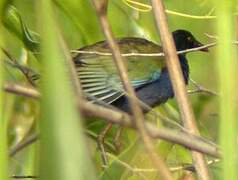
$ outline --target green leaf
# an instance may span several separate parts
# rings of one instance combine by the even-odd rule
[[[80,179],[91,180],[95,179],[94,169],[92,166],[91,161],[83,133],[82,120],[77,110],[75,100],[68,73],[65,51],[60,44],[63,41],[60,41],[61,37],[57,28],[57,23],[53,20],[54,14],[52,9],[50,0],[40,0],[38,8],[39,8],[38,13],[40,22],[45,25],[40,27],[42,40],[42,55],[41,59],[43,72],[42,77],[42,102],[41,100],[42,115],[40,123],[40,179],[45,180],[71,180]]]
[[[3,22],[6,28],[10,31],[22,41],[25,47],[31,51],[39,51],[39,38],[37,34],[29,30],[26,25],[23,21],[20,14],[17,9],[13,6],[9,6],[3,20]]]
[[[223,0],[218,2],[216,0],[218,21],[217,22],[217,29],[219,40],[219,45],[217,51],[217,62],[219,74],[220,101],[219,103],[220,115],[219,113],[220,121],[220,131],[219,138],[222,150],[223,150],[222,167],[222,179],[236,180],[238,178],[237,163],[237,147],[238,127],[237,118],[238,114],[237,107],[237,98],[238,100],[237,89],[238,85],[237,81],[233,81],[233,77],[237,77],[237,69],[238,65],[237,60],[237,47],[232,44],[233,41],[236,37],[237,29],[236,22],[236,18],[234,15],[236,8],[237,1],[233,0],[227,1]]]

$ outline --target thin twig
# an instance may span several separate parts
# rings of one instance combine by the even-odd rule
[[[206,93],[210,95],[216,96],[220,96],[219,95],[218,93],[206,88],[199,84],[197,82],[190,78],[191,83],[197,88],[194,90],[190,90],[189,89],[188,94],[201,93]]]
[[[9,154],[10,157],[14,156],[15,154],[23,149],[29,145],[33,143],[38,139],[38,135],[36,134],[32,134],[31,136],[27,136],[26,138],[22,140],[23,141],[17,144],[17,145],[10,149]]]
[[[121,56],[126,57],[136,56],[149,57],[163,57],[165,56],[163,52],[153,53],[137,53],[131,52],[133,53],[121,53]],[[215,46],[218,44],[215,42],[214,42],[206,45],[194,48],[187,49],[185,50],[177,51],[177,54],[186,54],[186,53],[198,51]],[[108,52],[103,52],[92,50],[93,51],[83,50],[71,50],[71,53],[77,53],[86,54],[90,54],[104,56],[112,56],[112,53]]]
[[[166,9],[165,12],[170,15],[174,15],[187,18],[198,19],[213,19],[217,18],[216,16],[212,15],[211,15],[214,10],[214,8],[205,15],[194,15],[178,12],[172,10]],[[137,11],[142,12],[148,12],[152,10],[152,6],[149,5],[144,3],[138,2],[134,0],[123,0],[124,3],[131,8]]]
[[[157,155],[159,154],[155,152],[153,143],[145,128],[144,121],[143,113],[139,105],[136,100],[136,95],[128,77],[128,76],[126,68],[123,57],[121,55],[120,50],[118,46],[112,33],[111,28],[108,22],[106,14],[107,6],[107,0],[103,0],[99,1],[97,0],[93,0],[94,5],[98,16],[100,21],[101,26],[107,40],[110,48],[112,52],[115,63],[119,72],[118,72],[122,81],[124,87],[127,92],[130,96],[129,101],[131,108],[133,116],[133,120],[135,124],[144,143],[146,149],[151,158],[151,159],[159,170],[160,170],[160,174],[163,179],[167,179],[172,180],[172,176],[163,160]]]
[[[174,15],[186,18],[198,19],[203,20],[214,19],[218,18],[216,16],[212,15],[195,15],[187,14],[179,12],[178,12],[171,10],[166,9],[165,12],[170,15]]]
[[[194,172],[195,170],[194,165],[190,164],[186,164],[182,165],[174,167],[170,167],[170,171],[174,172],[184,170],[186,170]],[[136,172],[156,172],[159,170],[155,169],[148,169],[134,168],[133,171]],[[212,164],[220,162],[220,159],[213,159],[215,160],[211,160],[207,161],[207,165],[212,165]]]
[[[111,151],[109,152],[117,153],[117,151],[113,144],[108,141],[104,141],[104,145]],[[94,140],[97,141],[98,137],[98,134],[95,133],[91,131],[86,129],[85,132],[86,135],[90,137]]]
[[[30,97],[31,98],[38,99],[40,97],[40,93],[35,89],[30,87],[17,84],[11,83],[9,83],[4,85],[4,90],[7,92],[15,94],[22,96]]]
[[[207,34],[209,33],[204,33],[206,36],[212,39],[220,40],[219,39],[219,37],[215,35]],[[236,45],[238,45],[238,41],[236,40],[232,40],[231,42]]]
[[[23,66],[18,63],[16,59],[11,56],[11,55],[6,49],[2,48],[1,48],[4,53],[10,60],[14,67],[18,68],[23,74],[26,78],[29,83],[33,86],[35,87],[36,86],[34,81],[33,80],[32,76],[31,76],[32,74],[37,75],[34,71],[33,73],[32,70]]]
[[[141,172],[139,173],[152,172],[158,172],[158,169],[151,168],[149,169],[133,167],[127,163],[121,160],[117,157],[109,153],[106,153],[107,155],[108,156],[126,168],[134,173],[138,173]],[[195,170],[194,165],[192,164],[182,164],[182,165],[171,167],[169,167],[170,171],[173,172],[185,170],[194,172]],[[220,162],[220,159],[215,159],[207,161],[207,165],[212,165],[216,163]],[[140,175],[142,175],[141,173]]]
[[[25,138],[15,146],[11,148],[10,148],[9,152],[9,156],[11,157],[15,156],[18,152],[22,151],[23,149],[27,147],[33,143],[35,143],[39,138],[40,137],[36,135],[38,134],[34,134]],[[88,130],[86,130],[85,133],[92,138],[95,139],[97,138],[97,135],[93,133]],[[105,144],[111,151],[116,152],[115,147],[114,149],[113,145],[108,142],[105,142]]]
[[[197,171],[196,170],[193,164],[182,164],[181,166],[173,167],[170,168],[170,170],[174,172],[174,171],[185,170],[193,172]],[[212,159],[214,160],[210,160],[206,162],[208,166],[209,165],[213,165],[212,164],[220,162],[220,159]]]
[[[210,33],[204,33],[206,36],[212,39],[218,40],[217,39],[219,38],[217,36],[209,34]]]
[[[193,112],[187,95],[182,73],[175,47],[171,33],[169,32],[166,14],[165,13],[165,9],[162,0],[152,0],[152,3],[154,14],[159,31],[163,48],[166,58],[166,64],[168,68],[169,73],[176,99],[177,99],[178,105],[181,112],[181,115],[184,125],[192,134],[199,135],[199,131],[198,130]],[[196,170],[199,178],[205,180],[209,180],[210,178],[209,172],[203,154],[193,151],[192,150],[192,154],[195,165]]]
[[[192,135],[186,132],[175,131],[168,128],[158,128],[150,122],[145,122],[146,128],[151,137],[155,138],[159,138],[174,143],[179,144],[190,149],[210,155],[214,157],[221,157],[221,152],[219,148],[203,140],[198,136]],[[135,128],[131,121],[131,117],[127,114],[123,112],[117,111],[93,104],[91,102],[81,101],[81,105],[82,109],[81,109],[84,115],[90,117],[98,117],[105,121],[121,125],[123,126]],[[5,91],[19,95],[36,99],[39,99],[41,96],[39,92],[36,89],[29,87],[19,85],[5,84],[4,89]],[[18,87],[15,89],[13,88]]]
[[[26,175],[12,175],[11,178],[16,179],[34,179],[38,178],[38,176]]]

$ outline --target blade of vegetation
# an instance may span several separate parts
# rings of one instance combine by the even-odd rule
[[[0,138],[1,136],[0,147],[1,147],[0,150],[0,179],[4,179],[2,180],[8,179],[8,156],[7,139],[7,123],[5,118],[4,117],[4,109],[3,111],[4,103],[4,94],[2,90],[0,93]],[[3,87],[4,78],[4,74],[2,66],[2,61],[1,59],[0,68],[0,87]],[[2,39],[2,37],[0,37],[0,42]],[[3,54],[0,54],[0,58],[1,56]]]
[[[0,135],[1,139],[0,144],[0,168],[0,179],[6,180],[7,178],[8,180],[8,156],[7,139],[7,123],[5,118],[4,117],[4,109],[3,111],[4,103],[4,95],[3,91],[0,91]],[[4,74],[2,63],[3,63],[2,58],[0,60],[0,87],[3,87],[4,77],[5,77]],[[5,1],[3,0],[1,1],[0,2],[0,18],[2,21],[2,17],[4,10]],[[0,29],[0,46],[3,47],[3,42],[2,29]],[[0,20],[0,27],[2,27],[2,24]],[[0,51],[0,56],[1,58],[2,54]]]
[[[23,21],[20,14],[17,9],[13,6],[9,6],[7,9],[7,11],[3,19],[3,23],[8,30],[10,31],[18,38],[22,41],[25,47],[31,51],[38,51],[39,47],[39,37],[32,33],[32,30],[31,32]]]
[[[53,0],[54,4],[63,12],[67,15],[67,16],[74,24],[78,30],[78,32],[83,36],[81,37],[85,44],[86,43],[91,43],[95,42],[95,39],[98,40],[103,37],[101,31],[100,33],[99,25],[96,18],[96,15],[90,3],[90,1],[80,0],[70,0],[72,1],[64,0]],[[90,20],[87,18],[90,17]],[[90,36],[87,35],[90,34]]]
[[[222,167],[223,175],[220,179],[226,179],[233,180],[237,179],[238,175],[237,170],[237,137],[238,133],[237,124],[237,80],[232,78],[237,76],[237,56],[236,47],[231,43],[235,38],[235,16],[232,15],[235,9],[236,1],[232,0],[228,1],[224,0],[217,2],[216,0],[218,21],[217,22],[217,28],[219,40],[219,46],[217,52],[217,60],[219,73],[220,89],[221,98],[220,101],[220,142],[223,152],[223,160]]]
[[[42,118],[40,124],[40,133],[41,140],[40,144],[41,148],[40,169],[40,179],[49,180],[55,179],[60,180],[90,179],[91,180],[95,179],[95,175],[90,160],[88,152],[88,148],[85,142],[80,121],[81,119],[78,115],[76,108],[74,104],[75,101],[72,94],[72,90],[66,72],[67,72],[66,63],[64,63],[64,56],[59,48],[56,24],[52,18],[53,14],[51,7],[51,0],[41,0],[39,6],[39,19],[41,23],[39,27],[41,27],[42,47],[42,59],[44,74],[42,74],[42,112]]]
[[[7,123],[5,118],[4,117],[4,109],[3,111],[4,103],[4,95],[3,91],[0,91],[0,138],[1,136],[0,145],[0,179],[3,180],[7,180],[8,178],[8,157],[7,138]],[[4,79],[5,76],[4,76],[2,56],[2,52],[0,52],[0,86],[2,89],[3,85]],[[0,19],[1,21],[4,9],[5,2],[4,0],[0,0]],[[3,43],[2,28],[1,30],[2,24],[0,20],[0,45],[2,47],[3,47]]]

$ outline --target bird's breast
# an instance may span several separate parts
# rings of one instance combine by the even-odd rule
[[[136,94],[137,96],[142,102],[151,107],[153,107],[162,103],[166,102],[169,98],[173,97],[173,91],[171,83],[169,77],[168,71],[167,70],[163,70],[161,75],[159,79],[151,83],[137,89],[136,90]],[[122,97],[113,103],[113,105],[122,110],[128,112],[130,112],[130,108],[129,103],[126,97]],[[145,112],[148,110],[144,110]]]

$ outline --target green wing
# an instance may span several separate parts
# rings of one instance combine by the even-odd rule
[[[91,54],[78,54],[74,59],[76,66],[77,71],[82,87],[85,93],[89,98],[92,97],[110,104],[125,94],[122,83],[118,74],[117,69],[111,56],[106,56]],[[152,82],[156,80],[160,77],[161,71],[165,66],[164,58],[152,57],[132,56],[130,57],[126,57],[126,63],[128,71],[129,78],[132,84],[135,89],[143,86]],[[122,53],[157,53],[161,52],[161,47],[149,41],[143,39],[137,38],[125,38],[118,40],[118,43]],[[88,51],[92,51],[105,52],[110,53],[109,47],[105,41],[89,46],[85,47],[79,50]]]

